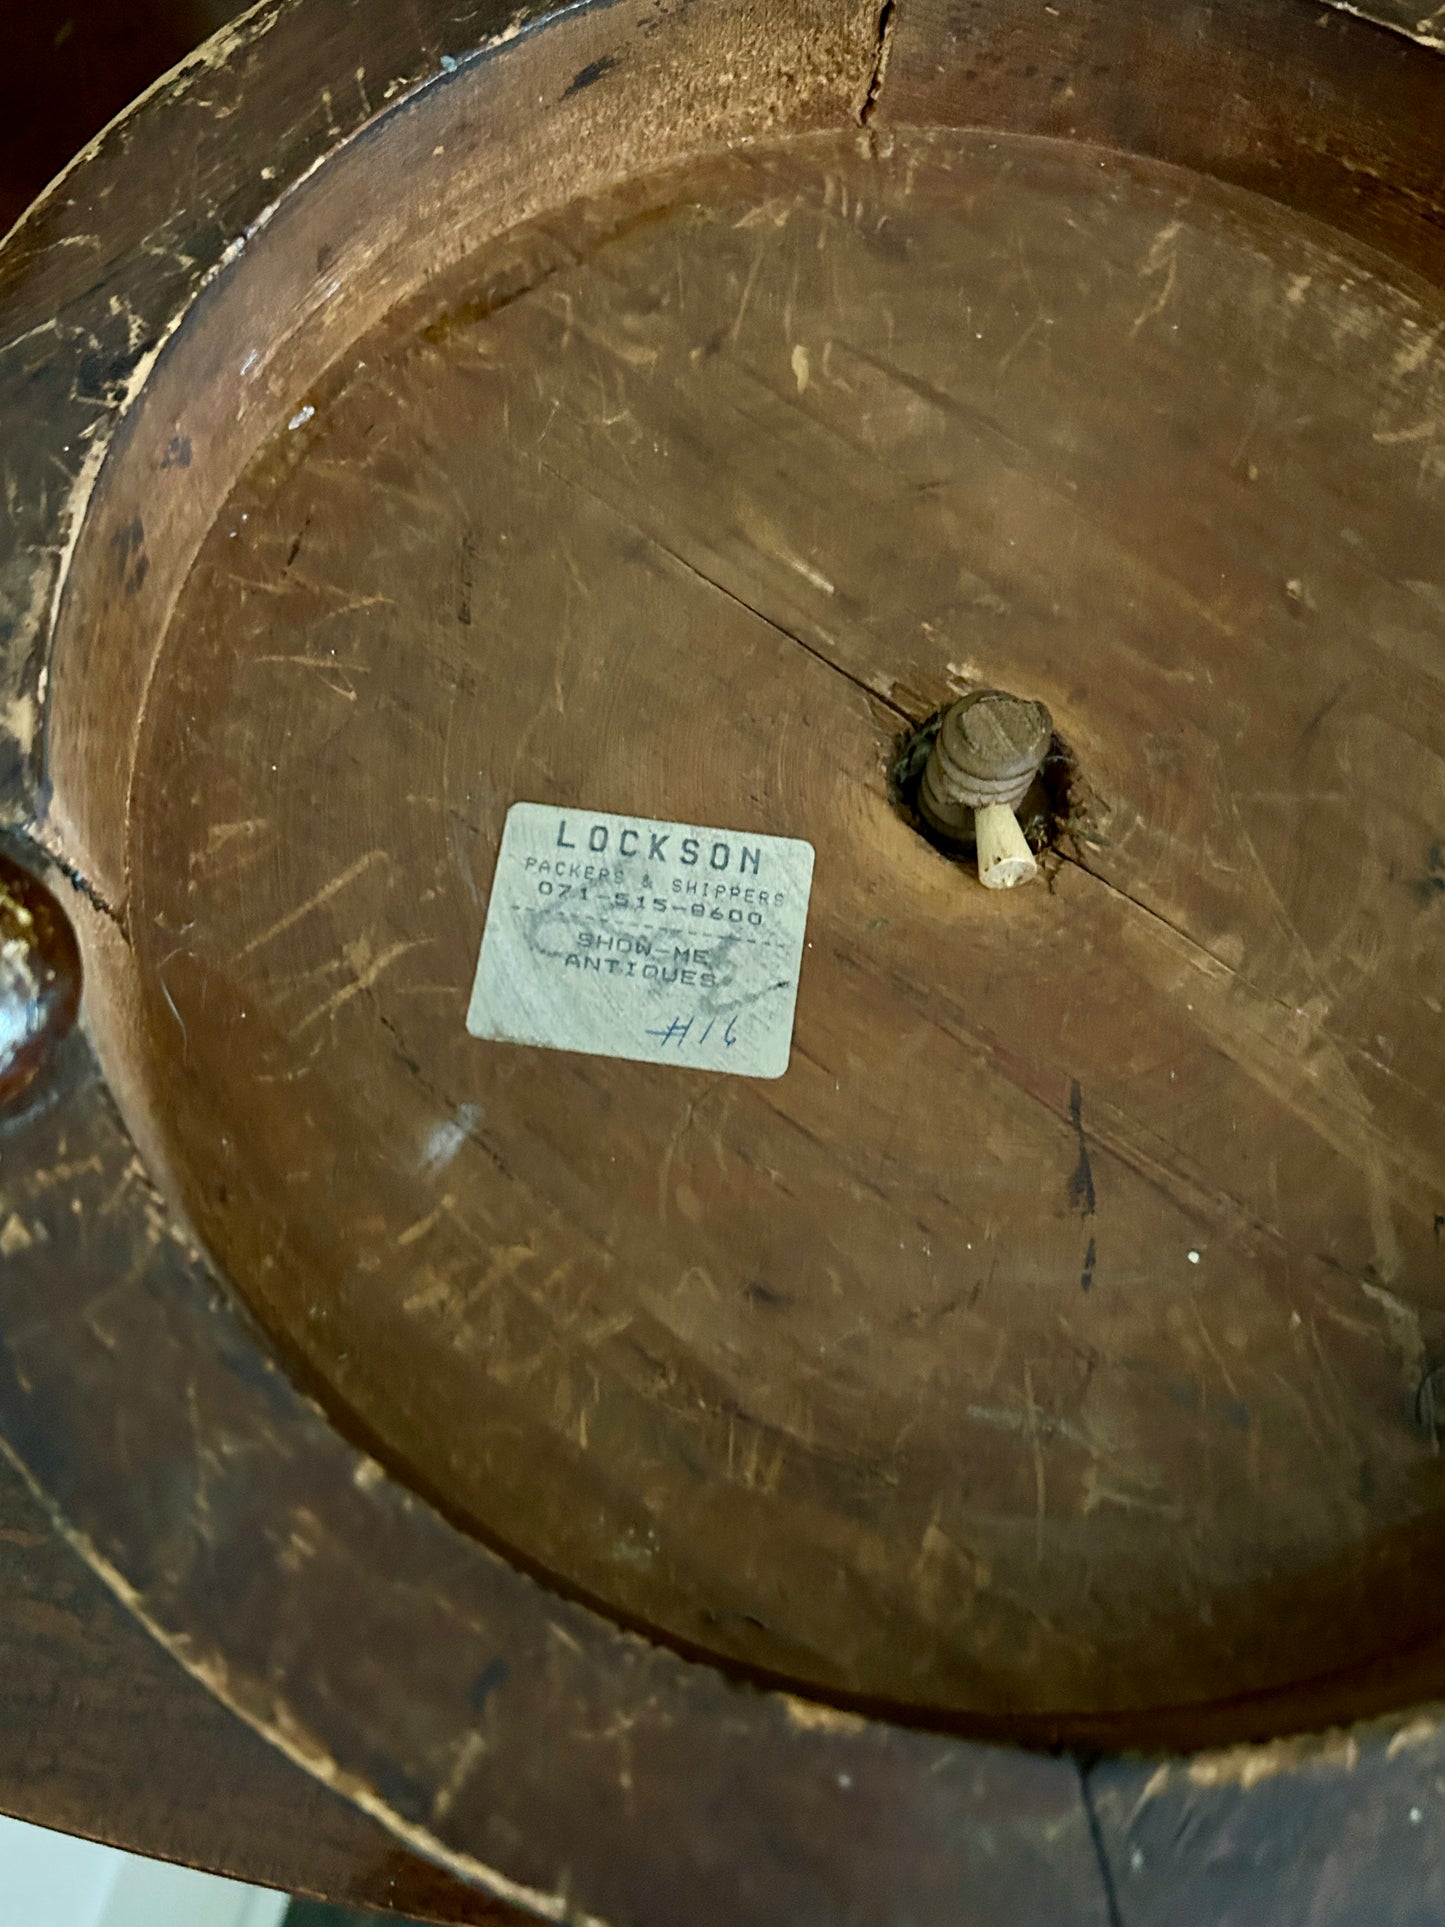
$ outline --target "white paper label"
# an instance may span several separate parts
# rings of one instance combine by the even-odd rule
[[[508,811],[466,1026],[475,1037],[763,1078],[780,1078],[788,1065],[814,858],[812,845],[798,840],[519,802]]]

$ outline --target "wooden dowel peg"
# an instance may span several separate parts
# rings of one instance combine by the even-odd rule
[[[935,830],[956,841],[966,834],[969,811],[973,813],[980,881],[990,889],[1011,888],[1036,878],[1039,869],[1014,812],[1040,769],[1052,736],[1052,718],[1046,706],[998,691],[976,691],[955,704],[944,717],[921,780],[919,798],[920,811]]]
[[[975,814],[979,878],[985,888],[1007,889],[1032,880],[1038,873],[1038,865],[1012,809],[1005,804],[993,803],[978,809]]]

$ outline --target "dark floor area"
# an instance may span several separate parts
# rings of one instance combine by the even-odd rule
[[[242,9],[238,0],[0,0],[0,234],[4,234],[41,190],[100,129],[197,44]]]

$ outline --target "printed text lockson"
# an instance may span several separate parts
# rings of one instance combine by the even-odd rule
[[[646,860],[663,864],[676,860],[684,867],[696,867],[702,864],[714,871],[725,872],[735,866],[740,875],[758,875],[760,871],[762,848],[716,840],[705,848],[701,839],[691,836],[680,837],[676,858],[669,849],[674,837],[671,831],[647,831]],[[558,822],[556,844],[559,849],[574,850],[584,847],[594,855],[602,855],[612,847],[618,856],[624,858],[643,855],[642,832],[629,826],[616,832],[606,824],[594,823],[587,828],[583,844],[579,844],[572,836],[567,818]]]

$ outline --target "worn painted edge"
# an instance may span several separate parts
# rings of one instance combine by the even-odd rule
[[[0,513],[0,564],[29,552],[32,559],[23,611],[6,622],[5,582],[0,578],[0,823],[32,829],[45,842],[43,744],[50,650],[88,507],[117,436],[170,343],[196,304],[315,173],[376,124],[463,68],[485,61],[521,37],[575,13],[605,9],[610,0],[535,0],[505,14],[499,0],[477,0],[471,9],[457,8],[449,34],[410,72],[389,79],[376,103],[354,117],[309,161],[286,172],[265,168],[258,177],[271,189],[209,261],[194,260],[172,289],[152,338],[130,359],[117,392],[96,403],[88,419],[67,424],[65,449],[82,449],[63,501],[47,515],[38,515],[29,531],[12,526],[7,544],[4,513]],[[289,17],[306,9],[307,0],[258,0],[255,5],[194,49],[109,122],[55,177],[0,240],[0,270],[48,218],[57,214],[69,188],[124,146],[132,129],[184,102],[200,81],[225,73]],[[48,329],[58,336],[71,314],[65,310],[9,338],[0,333],[0,377],[5,356]]]
[[[609,1927],[600,1917],[578,1910],[565,1892],[546,1892],[509,1879],[497,1869],[456,1849],[389,1806],[362,1778],[345,1770],[309,1732],[295,1724],[269,1722],[234,1692],[225,1668],[196,1659],[149,1611],[144,1597],[90,1539],[58,1511],[23,1460],[0,1433],[0,1454],[17,1472],[46,1513],[57,1533],[176,1664],[237,1718],[294,1764],[383,1826],[406,1846],[506,1903],[567,1927]]]
[[[1422,17],[1414,18],[1414,7],[1392,4],[1390,0],[1376,0],[1370,5],[1351,4],[1351,0],[1320,0],[1320,3],[1398,34],[1424,47],[1445,53],[1445,7],[1441,7]]]

